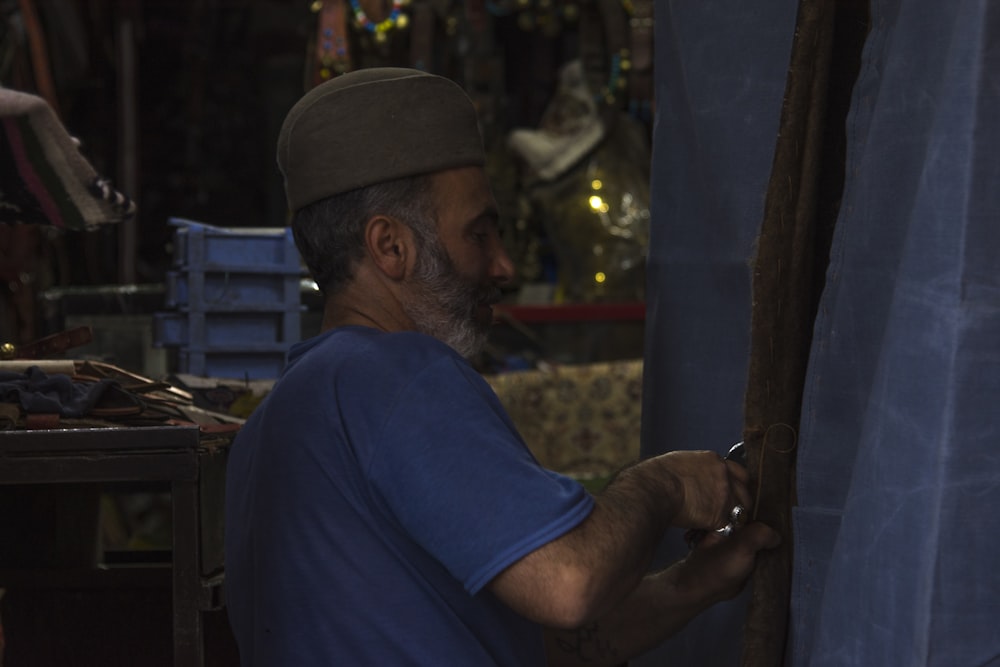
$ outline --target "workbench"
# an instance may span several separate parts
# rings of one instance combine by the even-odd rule
[[[204,663],[203,612],[222,608],[223,558],[223,518],[225,467],[228,439],[206,438],[198,425],[38,430],[13,430],[0,432],[0,485],[96,485],[102,488],[124,483],[130,487],[169,491],[172,514],[172,542],[167,565],[119,567],[102,562],[58,569],[20,568],[0,568],[0,588],[37,587],[111,587],[140,578],[163,578],[165,571],[170,579],[172,607],[173,664],[177,667],[201,667]]]

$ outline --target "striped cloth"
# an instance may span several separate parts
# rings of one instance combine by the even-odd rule
[[[102,224],[120,222],[133,216],[136,208],[133,201],[113,188],[107,180],[99,176],[79,150],[78,142],[69,135],[50,106],[41,97],[0,87],[0,223],[46,224],[65,229],[91,229]]]

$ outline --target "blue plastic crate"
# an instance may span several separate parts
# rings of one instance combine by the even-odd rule
[[[209,351],[184,348],[179,348],[178,353],[178,372],[205,377],[232,379],[262,380],[278,378],[285,365],[287,356],[284,352]]]
[[[194,311],[279,311],[301,309],[301,283],[299,274],[261,273],[249,273],[229,271],[204,272],[168,271],[165,280],[166,307]]]
[[[160,312],[153,315],[153,342],[156,347],[187,347],[205,350],[218,349],[222,350],[261,351],[286,350],[293,344],[299,341],[301,317],[297,310],[263,312]]]
[[[184,268],[190,271],[242,271],[252,273],[301,273],[301,262],[290,228],[247,227],[243,228],[219,227],[181,218],[169,218],[169,223],[175,226],[173,258],[175,266]]]

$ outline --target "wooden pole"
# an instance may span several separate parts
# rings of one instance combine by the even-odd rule
[[[137,95],[137,85],[138,69],[136,43],[136,32],[138,28],[138,12],[135,0],[120,0],[116,18],[117,34],[117,71],[119,147],[118,181],[120,190],[135,201],[139,200],[139,163]],[[136,257],[139,243],[138,238],[137,215],[121,221],[118,232],[118,283],[131,284],[137,281]]]
[[[761,554],[751,583],[752,591],[744,630],[743,667],[777,667],[783,664],[787,633],[793,554],[791,510],[795,503],[795,450],[801,401],[818,290],[816,286],[817,192],[823,154],[826,101],[836,3],[825,0],[800,0],[780,127],[753,272],[750,359],[743,434],[748,456],[748,465],[757,495],[753,517],[768,523],[782,534],[783,542],[779,548]]]

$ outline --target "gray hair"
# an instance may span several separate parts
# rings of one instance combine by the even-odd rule
[[[430,175],[419,175],[376,184],[323,199],[303,207],[293,217],[291,227],[296,245],[312,277],[326,297],[342,289],[353,280],[357,264],[363,259],[365,251],[364,233],[365,225],[373,216],[381,214],[398,219],[412,229],[416,237],[419,252],[436,238],[436,212],[433,206]]]

